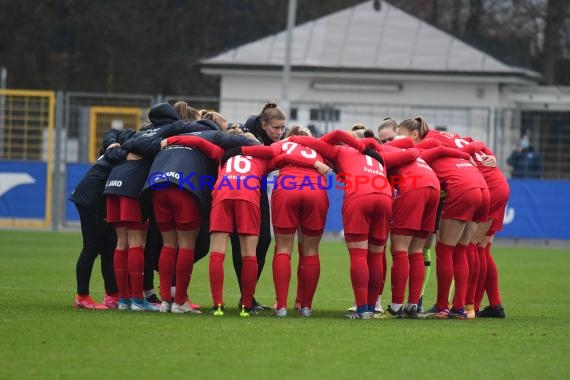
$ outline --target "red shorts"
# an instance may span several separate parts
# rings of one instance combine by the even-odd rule
[[[490,236],[496,232],[502,230],[505,211],[506,207],[510,194],[510,189],[508,184],[505,180],[501,185],[489,189],[491,196],[489,211],[489,218],[492,219],[492,222],[487,235]]]
[[[375,245],[384,245],[386,241],[387,237],[392,204],[392,198],[386,195],[374,193],[356,197],[343,202],[342,209],[342,215],[345,239],[348,242],[368,241]]]
[[[176,186],[170,186],[164,189],[152,191],[152,200],[154,215],[160,231],[164,232],[173,230],[186,231],[195,230],[199,228],[201,222],[200,207],[198,199],[187,190],[180,189]]]
[[[294,234],[300,225],[303,234],[309,236],[318,236],[322,235],[325,226],[327,213],[329,205],[327,192],[324,190],[303,190],[295,191],[280,189],[272,192],[271,197],[271,210],[273,227],[276,234]]]
[[[435,226],[438,206],[440,198],[440,191],[432,187],[426,187],[415,189],[404,193],[395,198],[392,208],[392,214],[390,224],[390,229],[392,234],[400,234],[420,237],[428,234],[435,230]]]
[[[442,209],[441,219],[451,219],[465,221],[484,222],[488,220],[490,199],[488,188],[473,188],[464,191],[458,194],[456,191],[448,192],[444,201],[443,211]]]
[[[253,235],[258,236],[260,233],[260,221],[261,219],[260,208],[256,205],[248,201],[235,199],[226,199],[213,204],[210,216],[210,232],[220,232],[233,233],[236,229],[238,234],[247,235]]]
[[[146,230],[147,226],[147,221],[143,220],[140,202],[138,199],[116,195],[109,195],[106,197],[107,209],[107,221],[109,224],[113,224],[117,227],[126,227],[131,230]]]

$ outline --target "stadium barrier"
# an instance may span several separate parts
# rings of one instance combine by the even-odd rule
[[[34,198],[28,201],[38,203],[35,211],[22,211],[32,206],[27,205],[21,210],[23,216],[14,217],[14,210],[10,211],[5,200],[13,196],[1,200],[0,227],[46,227],[50,225],[55,230],[65,226],[76,209],[67,203],[65,190],[68,164],[79,163],[86,165],[94,160],[103,130],[112,127],[121,128],[136,127],[143,121],[149,107],[157,102],[184,99],[196,108],[219,109],[229,121],[243,121],[245,116],[259,111],[266,99],[236,99],[212,97],[187,97],[179,95],[152,95],[64,92],[37,91],[0,89],[0,160],[5,160],[15,165],[22,162],[45,165],[45,176],[36,179],[36,186],[45,181],[46,192],[34,192]],[[567,120],[570,113],[551,110],[538,111],[524,108],[434,107],[418,104],[397,105],[393,104],[377,104],[325,103],[296,101],[292,103],[289,118],[290,123],[306,124],[318,134],[338,128],[345,129],[356,120],[363,122],[374,130],[380,119],[388,115],[400,119],[416,114],[425,116],[433,127],[467,134],[485,141],[494,150],[500,165],[507,173],[506,161],[522,132],[533,130],[531,142],[544,156],[544,179],[570,179],[567,156],[570,132]],[[527,219],[532,226],[518,227],[519,217],[506,224],[502,236],[567,236],[566,231],[559,231],[547,224],[539,224],[533,219]],[[340,215],[340,212],[331,213],[326,231],[340,231],[340,217],[334,219],[331,215]],[[22,167],[8,171],[9,164],[1,169],[15,180]],[[514,205],[513,200],[508,208],[519,214],[524,211],[525,204]],[[3,178],[0,184],[3,196],[13,184]],[[557,215],[563,214],[564,207],[559,207]],[[559,183],[552,182],[552,186],[558,189]],[[44,210],[40,217],[39,209]]]
[[[570,224],[566,222],[565,214],[561,210],[570,209],[570,181],[532,180],[511,180],[509,182],[511,189],[511,197],[505,213],[504,229],[496,236],[504,238],[564,239],[570,239]],[[336,187],[335,182],[328,191],[330,205],[326,221],[325,231],[331,233],[341,233],[342,227],[341,211],[343,192]],[[67,179],[66,188],[68,198],[75,186],[89,167],[87,164],[67,164]],[[67,222],[77,222],[79,217],[72,203],[67,200],[66,217]]]
[[[550,239],[570,239],[570,224],[567,219],[567,211],[570,207],[570,180],[542,180],[520,179],[509,179],[509,183],[511,192],[505,215],[503,231],[498,233],[496,237],[513,238]]]
[[[52,217],[52,191],[54,132],[55,102],[55,93],[50,91],[37,91],[0,89],[0,158],[7,161],[0,161],[0,227],[46,227],[50,225]]]

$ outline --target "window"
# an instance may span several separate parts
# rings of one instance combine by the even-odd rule
[[[290,110],[290,114],[289,119],[292,120],[298,120],[298,109],[296,108],[291,108]]]
[[[327,121],[338,122],[340,119],[340,110],[330,107],[325,107],[321,108],[314,108],[310,109],[310,121]]]

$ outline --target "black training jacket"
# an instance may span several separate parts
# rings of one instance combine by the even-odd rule
[[[119,147],[107,150],[108,146],[115,142],[122,143],[133,135],[135,131],[130,129],[124,130],[111,129],[105,133],[103,139],[102,154],[92,166],[88,170],[77,185],[69,198],[69,200],[88,209],[102,217],[106,216],[106,202],[103,193],[108,176],[114,165],[126,159],[127,151]]]
[[[147,179],[148,173],[155,155],[160,151],[160,140],[171,136],[204,130],[218,129],[213,123],[186,122],[179,119],[173,106],[167,103],[163,103],[153,107],[149,113],[149,118],[153,127],[145,131],[139,131],[133,137],[122,144],[122,148],[131,153],[135,153],[143,157],[141,160],[130,160],[124,161],[117,165],[111,170],[105,187],[104,194],[108,195],[112,194],[134,198],[139,198],[144,185]]]

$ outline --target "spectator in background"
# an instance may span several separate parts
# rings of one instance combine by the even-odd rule
[[[307,127],[311,133],[312,136],[317,137],[317,138],[322,136],[322,134],[316,126],[312,124],[308,124]]]
[[[522,137],[516,149],[511,154],[506,163],[511,166],[513,169],[511,174],[513,178],[539,178],[542,176],[543,164],[542,156],[535,151],[534,147],[530,146],[529,136],[525,134]]]

